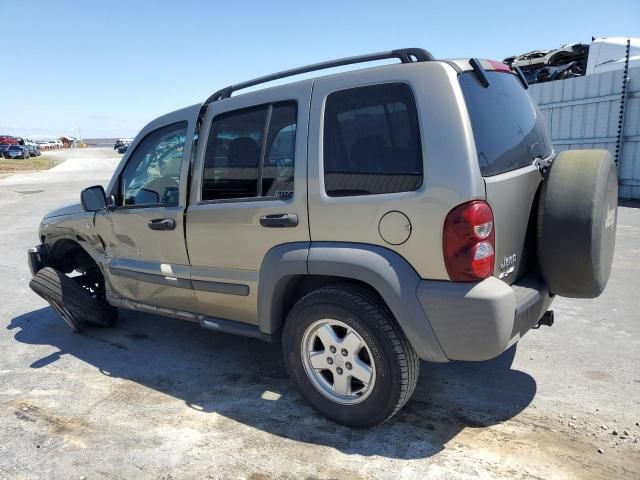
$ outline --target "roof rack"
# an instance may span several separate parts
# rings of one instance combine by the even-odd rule
[[[260,84],[269,82],[283,78],[325,69],[354,64],[374,61],[395,58],[400,59],[402,63],[412,63],[436,60],[430,52],[420,48],[406,48],[389,51],[349,57],[309,65],[275,73],[237,84],[229,86],[214,93],[204,102],[203,107],[213,102],[229,98],[233,92]]]

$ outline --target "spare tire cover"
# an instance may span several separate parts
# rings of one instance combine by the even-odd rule
[[[543,184],[538,213],[537,236],[537,254],[542,275],[552,293],[570,298],[595,298],[601,294],[609,279],[613,257],[616,230],[618,187],[616,166],[607,150],[572,150],[562,152],[557,155]]]

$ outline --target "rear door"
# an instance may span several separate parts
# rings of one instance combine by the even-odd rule
[[[232,97],[209,105],[200,131],[187,218],[187,242],[191,266],[191,278],[197,299],[196,306],[198,312],[215,317],[256,324],[258,279],[261,263],[269,250],[278,245],[292,242],[309,241],[309,228],[307,216],[307,127],[312,80]]]
[[[459,78],[473,130],[480,169],[486,185],[486,198],[493,211],[496,237],[496,261],[494,274],[509,284],[535,267],[535,235],[537,211],[537,198],[542,180],[541,174],[533,160],[552,158],[553,149],[541,115],[529,95],[515,75],[507,72],[486,71],[489,84],[486,88],[471,71],[462,73]]]

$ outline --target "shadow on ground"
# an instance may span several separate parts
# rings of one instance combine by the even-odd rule
[[[196,324],[173,319],[132,312],[121,312],[120,324],[114,329],[87,328],[82,334],[73,334],[49,307],[15,317],[7,328],[15,331],[15,340],[26,344],[50,345],[58,349],[56,353],[34,360],[30,368],[38,369],[54,363],[63,355],[71,355],[97,368],[106,376],[124,378],[180,399],[191,408],[204,412],[214,412],[255,428],[292,440],[329,446],[348,454],[373,455],[407,459],[428,457],[438,452],[464,428],[479,428],[505,421],[522,411],[533,400],[537,385],[529,374],[511,369],[515,347],[493,360],[479,363],[461,362],[446,364],[422,363],[420,380],[412,399],[392,420],[381,426],[365,431],[339,426],[316,414],[295,391],[284,370],[279,347],[251,339],[206,331]]]

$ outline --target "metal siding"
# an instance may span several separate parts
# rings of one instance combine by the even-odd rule
[[[570,79],[531,85],[529,89],[531,95],[538,104],[551,136],[556,150],[603,148],[615,155],[624,71],[618,70]],[[640,67],[629,69],[629,77],[622,147],[619,166],[620,196],[624,198],[640,198]]]

